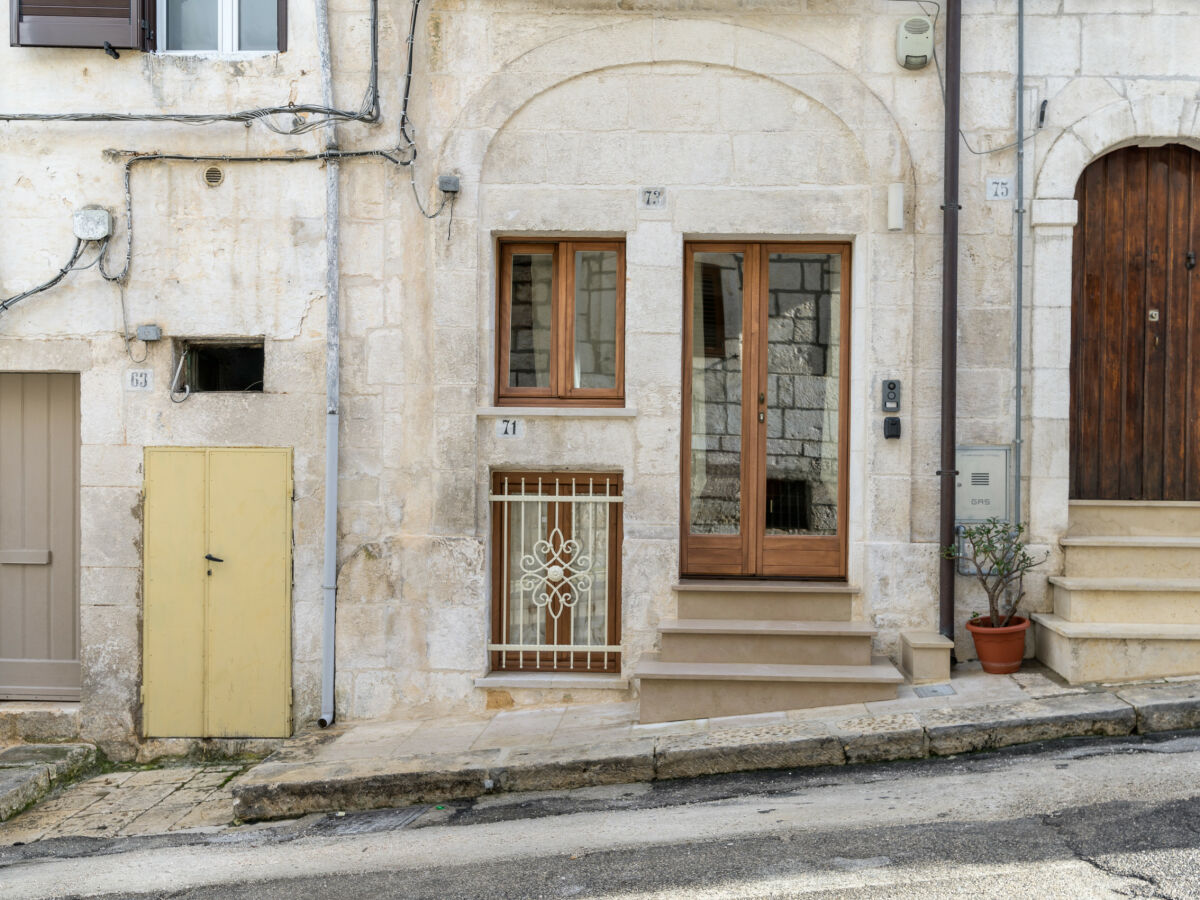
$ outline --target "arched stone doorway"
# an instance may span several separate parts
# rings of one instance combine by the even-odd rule
[[[1077,500],[1177,501],[1200,500],[1200,303],[1196,261],[1200,248],[1200,152],[1177,143],[1158,147],[1125,147],[1094,160],[1082,173],[1076,187],[1078,214],[1072,249],[1070,400],[1070,499]]]

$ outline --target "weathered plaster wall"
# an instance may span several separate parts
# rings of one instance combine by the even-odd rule
[[[436,174],[457,173],[464,182],[452,214],[427,222],[416,212],[407,172],[373,160],[343,164],[343,427],[338,702],[341,715],[378,716],[401,707],[443,711],[481,706],[488,615],[487,475],[497,468],[619,469],[626,478],[624,584],[626,670],[654,643],[654,623],[672,612],[678,545],[682,241],[708,237],[840,238],[853,241],[850,517],[851,578],[865,587],[861,611],[881,628],[879,650],[891,653],[899,629],[936,623],[940,328],[941,95],[935,68],[906,73],[893,60],[895,28],[917,5],[876,0],[703,0],[699,2],[566,0],[428,0],[418,31],[412,116],[418,127],[417,193],[428,206]],[[166,343],[149,349],[155,394],[124,393],[119,291],[88,270],[0,317],[0,369],[83,372],[83,613],[85,735],[112,739],[128,733],[137,715],[141,448],[156,444],[285,444],[297,447],[294,648],[297,723],[315,717],[319,651],[323,308],[323,173],[316,164],[228,166],[222,188],[202,187],[196,165],[152,163],[134,172],[136,243],[126,298],[130,325],[155,321],[170,335],[266,335],[268,375],[264,396],[166,398],[172,355]],[[1026,144],[1033,233],[1027,248],[1026,509],[1036,540],[1050,547],[1066,522],[1066,416],[1070,235],[1074,179],[1090,159],[1125,141],[1196,138],[1197,21],[1190,0],[1125,0],[1114,15],[1085,0],[1028,0],[1028,107],[1048,99],[1046,126]],[[495,240],[518,235],[624,237],[627,242],[627,411],[601,415],[527,414],[524,440],[497,439],[494,412]],[[984,199],[984,177],[1014,173],[1013,137],[1016,0],[965,0],[963,109],[963,155],[959,442],[1005,444],[1012,438],[1013,207]],[[0,247],[0,287],[5,296],[50,276],[70,252],[70,210],[90,202],[121,212],[120,167],[100,155],[106,147],[200,153],[252,153],[319,148],[321,136],[277,137],[256,126],[0,124],[0,176],[9,226]],[[0,63],[8,110],[225,110],[320,96],[310,7],[292,6],[290,51],[241,60],[3,48]],[[340,127],[343,148],[393,144],[408,6],[382,5],[383,127]],[[332,14],[338,102],[356,104],[366,80],[366,0],[337,0]],[[904,379],[903,439],[883,441],[877,384],[884,376]],[[907,185],[905,230],[886,231],[886,186]],[[666,186],[667,210],[638,210],[636,187]],[[960,580],[960,622],[982,599]]]

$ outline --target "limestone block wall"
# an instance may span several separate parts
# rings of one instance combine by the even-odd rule
[[[678,572],[683,243],[703,239],[843,240],[851,242],[850,404],[850,579],[864,587],[860,612],[880,628],[879,651],[892,654],[900,628],[932,628],[937,611],[942,143],[941,91],[935,67],[906,72],[893,61],[895,29],[918,5],[877,0],[637,0],[618,9],[597,0],[426,0],[418,27],[412,105],[419,155],[413,171],[372,160],[342,164],[342,442],[337,706],[341,716],[479,709],[490,612],[488,479],[500,469],[619,471],[625,477],[623,603],[626,672],[654,645],[656,621],[674,613],[670,586]],[[297,724],[317,715],[323,441],[324,173],[317,164],[227,164],[221,188],[205,187],[196,164],[158,162],[134,169],[134,262],[123,290],[84,270],[0,317],[0,369],[82,372],[84,734],[125,748],[138,720],[141,449],[158,444],[282,444],[296,447],[294,679]],[[1189,0],[1027,0],[1027,121],[1047,102],[1044,123],[1027,141],[1026,271],[1015,272],[1013,203],[985,197],[986,176],[1014,174],[1015,0],[965,2],[958,441],[1005,445],[1013,435],[1014,278],[1025,282],[1024,513],[1039,544],[1053,550],[1066,518],[1070,263],[1074,180],[1090,160],[1121,143],[1178,140],[1200,145],[1195,86],[1200,25]],[[626,408],[598,412],[525,410],[523,439],[499,437],[494,407],[497,240],[515,237],[614,237],[626,241]],[[320,149],[324,135],[280,136],[239,125],[0,123],[0,174],[8,225],[0,250],[0,292],[6,297],[53,274],[71,251],[70,211],[92,202],[112,209],[119,224],[111,260],[123,257],[122,166],[102,154],[108,148],[203,154],[257,154]],[[289,51],[235,58],[19,48],[0,49],[4,108],[18,112],[235,110],[321,96],[311,6],[291,4]],[[267,387],[261,396],[166,397],[175,356],[170,344],[124,346],[121,323],[159,323],[169,337],[264,337]],[[394,147],[409,7],[381,5],[382,126],[340,126],[342,148]],[[337,0],[331,12],[336,102],[357,104],[367,71],[367,0]],[[885,442],[877,387],[885,376],[904,382],[903,438]],[[438,173],[462,178],[452,213],[425,220],[413,195],[432,213]],[[906,185],[905,228],[887,231],[887,186]],[[134,366],[154,370],[153,393],[124,392],[122,374]],[[664,187],[665,209],[638,208],[638,187]],[[976,588],[960,579],[959,621],[982,602]],[[1044,583],[1034,581],[1029,600],[1045,605]]]

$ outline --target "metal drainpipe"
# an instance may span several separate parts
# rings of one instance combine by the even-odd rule
[[[320,727],[328,727],[335,719],[334,683],[335,671],[339,430],[340,369],[339,282],[339,240],[340,206],[339,167],[336,159],[326,159],[326,297],[327,303],[325,480],[323,585],[322,676]],[[330,41],[327,0],[316,0],[316,24],[325,106],[332,108],[333,96]],[[337,149],[336,128],[330,124],[325,149]]]
[[[1025,59],[1024,46],[1024,0],[1018,0],[1016,108],[1017,117],[1016,148],[1016,206],[1015,211],[1016,245],[1015,306],[1015,390],[1013,521],[1019,524],[1022,520],[1022,454],[1023,448],[1022,429],[1023,393],[1023,285],[1024,205],[1025,117],[1023,84]]]
[[[947,0],[944,151],[942,342],[940,490],[940,547],[947,547],[955,543],[956,414],[958,253],[959,173],[961,46],[961,0]],[[939,574],[939,632],[953,641],[954,635],[955,583],[955,560],[941,557]]]

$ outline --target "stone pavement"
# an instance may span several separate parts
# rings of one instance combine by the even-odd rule
[[[136,771],[117,771],[94,776],[67,787],[30,810],[0,825],[0,845],[59,837],[111,837],[156,834],[202,829],[212,830],[230,825],[233,817],[230,780],[246,767],[238,764],[176,766]]]
[[[750,770],[881,761],[948,755],[1055,738],[1200,728],[1200,679],[1170,679],[1134,685],[1068,686],[1036,663],[1011,676],[984,675],[976,663],[957,666],[947,694],[944,686],[901,686],[897,700],[765,714],[640,725],[635,702],[497,712],[487,717],[352,722],[300,736],[233,783],[234,815],[241,820],[280,818],[315,812],[370,809],[467,798],[503,791],[550,790]]]
[[[499,712],[485,717],[349,722],[302,734],[256,767],[234,762],[109,772],[60,789],[47,800],[0,825],[0,846],[59,837],[113,837],[224,830],[236,822],[464,799],[505,791],[551,790],[741,771],[859,763],[948,755],[1055,738],[1200,729],[1200,679],[1173,679],[1129,685],[1066,686],[1045,668],[1030,663],[1012,676],[989,676],[970,663],[956,668],[950,686],[901,687],[897,700],[777,713],[638,725],[636,703],[613,703]],[[0,788],[15,770],[37,790],[14,800],[18,810],[47,790],[51,779],[68,777],[95,759],[88,745],[22,745],[0,752]]]

